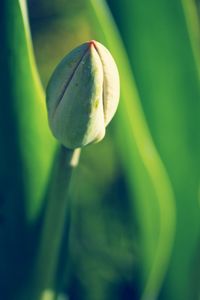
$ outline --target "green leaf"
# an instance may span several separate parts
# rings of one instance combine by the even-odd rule
[[[1,56],[0,65],[0,101],[1,105],[0,116],[0,191],[1,206],[0,209],[1,228],[0,237],[2,244],[0,251],[0,282],[1,295],[6,295],[5,299],[19,288],[19,283],[25,275],[24,270],[28,265],[27,256],[31,248],[31,243],[29,246],[29,232],[28,226],[34,223],[40,211],[45,194],[52,158],[54,153],[55,143],[48,128],[43,91],[41,87],[35,64],[30,37],[26,9],[25,1],[7,1],[5,0],[1,2],[0,21]]]
[[[141,0],[125,1],[118,0],[112,4],[112,8],[118,22],[121,33],[124,40],[135,76],[142,102],[153,138],[167,169],[175,192],[177,223],[174,247],[162,299],[190,299],[193,292],[193,284],[196,274],[194,261],[198,248],[200,221],[199,200],[199,167],[200,163],[199,158],[200,143],[199,134],[200,128],[199,115],[200,111],[199,100],[200,96],[199,73],[200,68],[199,41],[200,37],[197,13],[194,2],[185,0],[181,1],[163,1],[155,0],[144,4]]]
[[[171,252],[174,234],[175,216],[174,198],[172,188],[168,176],[151,137],[149,129],[142,110],[141,103],[127,56],[124,48],[114,23],[107,7],[103,1],[98,1],[92,0],[88,2],[92,26],[97,39],[106,45],[113,55],[116,60],[119,70],[121,81],[121,101],[116,121],[116,140],[120,149],[122,158],[126,172],[130,190],[133,200],[133,205],[136,210],[140,233],[140,240],[141,262],[143,274],[143,284],[144,288],[143,299],[153,299],[157,296],[165,275]]]

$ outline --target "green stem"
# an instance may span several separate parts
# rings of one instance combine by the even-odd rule
[[[59,256],[65,224],[66,214],[68,206],[67,196],[71,177],[73,169],[77,166],[80,153],[80,149],[71,150],[61,147],[59,151],[53,171],[52,182],[50,182],[50,188],[48,196],[48,202],[45,211],[44,221],[39,248],[38,255],[36,262],[36,267],[34,273],[34,282],[33,287],[34,300],[51,300],[55,299],[54,291],[55,279],[59,260]]]

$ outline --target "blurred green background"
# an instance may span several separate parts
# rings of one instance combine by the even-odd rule
[[[28,10],[33,46],[36,63],[44,90],[56,65],[70,50],[87,40],[95,39],[106,45],[113,55],[118,65],[121,81],[121,91],[120,106],[116,116],[107,130],[106,137],[101,143],[87,147],[82,151],[80,163],[73,175],[69,195],[70,204],[58,270],[56,286],[59,295],[56,300],[111,300],[134,299],[151,300],[155,299],[168,300],[196,300],[200,298],[200,141],[200,32],[197,2],[190,0],[154,0],[150,1],[130,0],[108,0],[107,2],[98,0],[28,0]],[[51,140],[44,111],[37,111],[39,103],[34,104],[37,97],[33,91],[39,90],[42,101],[45,99],[38,82],[33,86],[27,80],[37,80],[31,67],[23,46],[24,41],[17,37],[18,15],[13,12],[9,18],[3,18],[2,25],[9,24],[6,34],[1,28],[4,44],[1,61],[1,90],[0,101],[5,104],[0,116],[2,124],[0,130],[1,199],[8,202],[2,209],[10,225],[6,225],[1,234],[2,245],[1,249],[0,285],[2,300],[16,299],[15,294],[26,285],[26,277],[31,267],[31,259],[34,255],[34,246],[37,242],[38,221],[44,202],[44,195],[53,158],[55,141]],[[9,196],[7,192],[8,185],[14,187],[13,194]],[[4,77],[11,82],[8,92]],[[30,132],[26,125],[31,118]],[[5,95],[13,101],[5,102]],[[17,250],[13,255],[13,246]],[[29,94],[34,98],[29,100]]]

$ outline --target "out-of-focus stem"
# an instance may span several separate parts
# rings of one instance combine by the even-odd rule
[[[67,198],[70,180],[73,169],[77,166],[79,159],[80,149],[71,150],[67,149],[62,146],[59,151],[53,171],[52,180],[50,183],[50,189],[48,195],[48,201],[46,205],[43,226],[39,248],[33,278],[33,284],[31,287],[34,300],[51,300],[55,299],[54,291],[55,278],[57,270],[62,239],[65,226],[68,203]]]

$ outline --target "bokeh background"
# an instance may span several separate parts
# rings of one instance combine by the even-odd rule
[[[35,60],[44,90],[54,69],[61,59],[72,49],[87,40],[95,39],[106,45],[113,55],[119,68],[121,83],[121,93],[119,109],[114,119],[107,129],[106,137],[101,143],[87,147],[82,151],[80,163],[73,175],[69,195],[70,207],[67,215],[66,236],[63,240],[60,262],[56,285],[60,295],[57,299],[84,300],[132,300],[136,299],[149,300],[200,300],[200,146],[200,56],[199,3],[191,0],[154,0],[150,1],[130,0],[110,0],[106,1],[94,0],[28,0],[28,10]],[[5,104],[5,108],[2,112],[1,155],[2,199],[7,197],[9,201],[6,212],[13,210],[10,219],[13,225],[7,228],[2,237],[2,266],[0,272],[3,299],[12,299],[15,290],[24,285],[27,270],[30,266],[29,260],[35,253],[28,246],[24,246],[27,232],[34,231],[33,221],[39,213],[42,201],[37,201],[30,196],[40,184],[34,176],[43,170],[49,171],[53,155],[49,147],[48,136],[39,117],[33,116],[33,125],[41,135],[39,139],[32,140],[24,157],[28,162],[34,151],[39,153],[27,166],[23,174],[28,175],[35,183],[24,184],[20,174],[23,163],[19,161],[16,153],[23,151],[23,135],[17,133],[19,121],[13,117],[9,105]],[[32,114],[32,106],[20,110],[20,114],[25,116],[19,128],[24,128],[28,119]],[[26,187],[30,192],[24,210],[20,210],[23,193],[18,186]],[[9,181],[12,186],[17,186],[14,197],[3,196]],[[14,224],[18,224],[17,234],[22,237],[16,242],[15,237],[7,238],[6,234],[13,234]],[[10,276],[15,284],[12,296],[8,296],[8,283]],[[22,46],[23,41],[16,36],[13,41],[19,50]],[[14,56],[24,66],[30,62],[22,57]],[[12,259],[6,271],[5,251]],[[21,77],[17,81],[24,80],[28,96],[31,88],[25,83],[28,76]],[[5,116],[12,121],[10,127],[5,126]],[[7,77],[14,81],[11,75],[16,64],[12,62],[12,70]],[[10,248],[20,245],[14,256]],[[26,214],[30,226],[24,228]],[[39,168],[33,162],[38,160],[42,162]],[[11,182],[9,172],[13,169],[15,165]],[[14,92],[10,92],[9,99],[14,99]],[[23,94],[19,88],[18,99]],[[40,146],[43,142],[44,148],[40,153]],[[30,246],[34,242],[30,234]],[[6,72],[1,74],[2,83]],[[33,101],[26,97],[25,103]],[[13,114],[17,115],[15,106]],[[4,58],[7,52],[3,50]],[[1,99],[6,97],[3,93]]]

